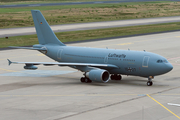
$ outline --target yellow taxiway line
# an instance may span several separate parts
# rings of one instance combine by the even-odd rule
[[[178,116],[170,110],[163,105],[152,97],[148,94],[146,95],[151,98],[153,100],[160,105],[165,109],[175,116],[179,119],[180,119],[180,117]]]

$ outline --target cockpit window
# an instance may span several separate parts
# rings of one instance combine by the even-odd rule
[[[168,61],[166,60],[159,60],[161,59],[157,60],[157,63],[168,63]]]
[[[167,60],[163,60],[164,63],[168,63],[168,61]]]
[[[164,61],[160,60],[157,60],[157,63],[162,63]]]

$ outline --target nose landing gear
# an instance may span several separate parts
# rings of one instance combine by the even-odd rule
[[[153,84],[153,82],[152,81],[148,81],[147,84],[147,86],[152,86]]]
[[[148,79],[147,86],[152,86],[153,84],[152,80],[154,77],[153,76],[149,76]]]

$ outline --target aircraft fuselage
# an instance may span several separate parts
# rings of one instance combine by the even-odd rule
[[[118,66],[118,68],[114,69],[108,69],[104,68],[104,69],[109,71],[110,74],[117,74],[130,75],[146,77],[160,75],[168,72],[172,69],[172,65],[167,61],[167,59],[157,54],[149,52],[143,51],[124,50],[108,49],[96,48],[82,47],[62,46],[55,45],[51,44],[47,45],[45,45],[48,51],[46,55],[56,61],[61,62],[67,62],[72,63],[70,62],[83,63],[91,63],[108,64],[112,64]],[[81,70],[81,67],[77,67],[75,68]],[[157,61],[159,60],[160,62]]]

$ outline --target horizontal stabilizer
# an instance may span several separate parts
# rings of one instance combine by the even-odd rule
[[[9,48],[20,49],[24,49],[33,50],[37,50],[46,51],[48,49],[46,49],[42,47],[43,48],[39,48],[27,47],[19,47],[13,46],[9,46]]]
[[[10,66],[12,62],[8,59],[7,59],[9,63],[9,67]]]

